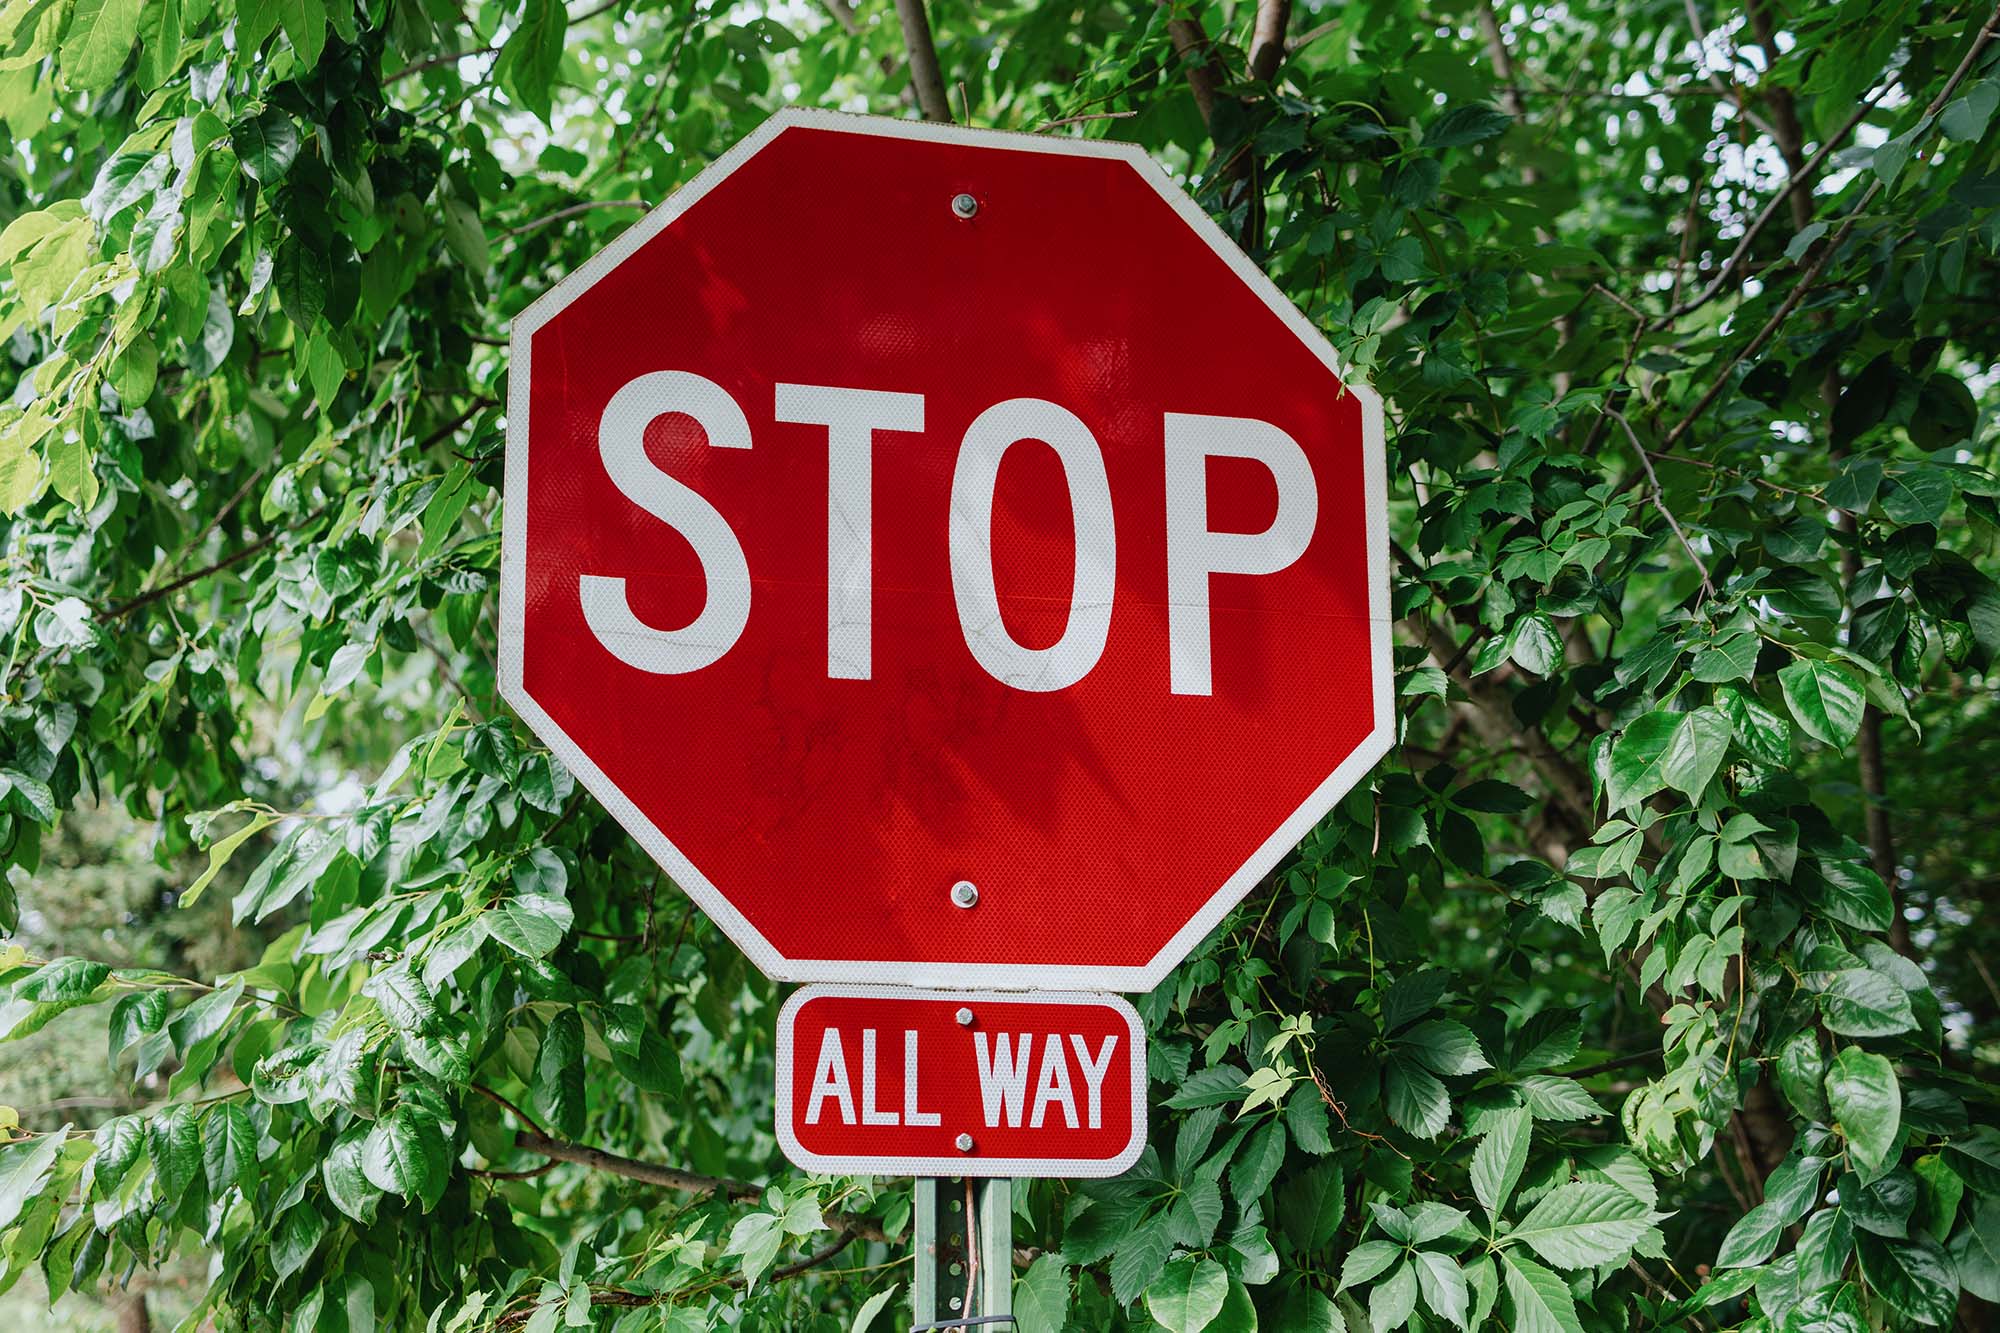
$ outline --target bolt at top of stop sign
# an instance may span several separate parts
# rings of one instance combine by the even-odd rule
[[[1357,781],[1390,740],[1380,406],[1361,384],[1342,381],[1327,343],[1149,160],[1123,146],[784,112],[524,314],[515,326],[503,581],[503,688],[537,732],[761,967],[787,979],[1149,987]],[[953,905],[958,883],[977,885],[975,905]]]

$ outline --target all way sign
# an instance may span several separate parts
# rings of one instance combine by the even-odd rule
[[[1116,1175],[1132,1164],[1144,1146],[1146,1076],[1143,1031],[1137,1012],[1120,998],[1069,993],[1034,994],[819,985],[797,991],[781,1011],[778,1028],[776,1124],[786,1156],[808,1170],[846,1174],[1094,1177]]]

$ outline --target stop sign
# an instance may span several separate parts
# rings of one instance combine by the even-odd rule
[[[514,322],[506,466],[500,669],[504,694],[559,757],[761,968],[778,979],[1138,990],[1152,987],[1361,777],[1392,740],[1381,407],[1313,328],[1145,154],[1130,146],[787,110],[775,116]]]

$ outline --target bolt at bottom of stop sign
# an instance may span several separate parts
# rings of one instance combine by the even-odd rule
[[[788,1159],[806,1170],[845,1174],[1105,1177],[1120,1174],[1135,1161],[1145,1142],[1145,1055],[1143,1027],[1135,1010],[1119,997],[1099,994],[929,990],[851,985],[812,985],[793,994],[779,1016],[776,1107],[777,1134]]]

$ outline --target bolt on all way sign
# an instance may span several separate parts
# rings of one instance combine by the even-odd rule
[[[1360,779],[1393,741],[1382,409],[1319,333],[1158,166],[1132,145],[802,111],[780,112],[523,313],[512,328],[501,596],[501,689],[540,738],[756,964],[777,980],[1013,991],[1149,991]],[[879,1005],[882,1014],[822,1022],[785,1065],[780,1131],[794,1160],[819,1169],[1091,1174],[1125,1161],[1143,1136],[1142,1035],[1102,999],[1013,1030],[951,1031],[897,1016],[905,1001],[815,992],[807,1008]]]

